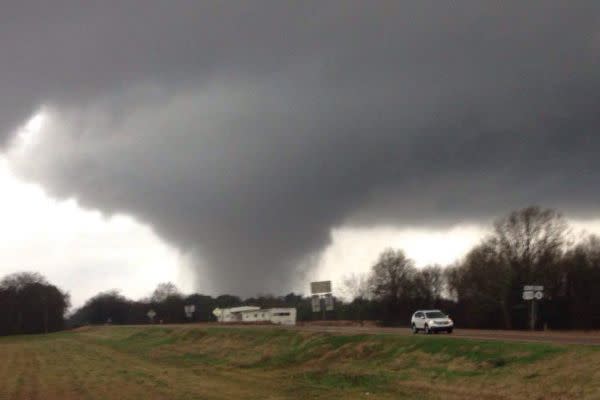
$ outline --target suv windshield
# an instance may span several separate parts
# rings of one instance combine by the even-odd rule
[[[446,318],[446,315],[441,312],[428,312],[426,313],[425,313],[427,318],[431,318],[429,319],[436,318]]]

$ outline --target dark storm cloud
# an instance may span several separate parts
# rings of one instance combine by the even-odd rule
[[[23,176],[40,182],[57,196],[76,196],[86,205],[110,212],[129,212],[148,222],[166,239],[196,256],[202,271],[197,274],[198,287],[248,294],[290,284],[288,275],[328,242],[330,227],[346,224],[436,224],[488,218],[513,207],[535,202],[586,215],[598,215],[596,182],[600,96],[600,4],[595,1],[504,2],[492,5],[477,1],[363,2],[121,2],[74,3],[60,2],[7,6],[0,17],[1,74],[0,123],[6,133],[42,105],[51,117],[40,143],[20,155],[11,156]]]

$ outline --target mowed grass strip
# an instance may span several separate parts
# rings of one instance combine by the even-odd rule
[[[288,399],[337,397],[387,399],[408,396],[419,398],[464,398],[470,396],[493,399],[525,398],[548,399],[563,398],[592,399],[600,397],[600,352],[597,348],[581,346],[557,346],[549,344],[482,341],[434,336],[344,335],[273,328],[255,329],[221,327],[167,326],[102,326],[48,335],[0,338],[0,355],[4,361],[0,366],[0,399],[232,399]]]

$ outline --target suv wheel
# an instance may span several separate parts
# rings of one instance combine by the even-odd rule
[[[431,332],[428,325],[426,323],[424,326],[424,330],[425,334],[430,334]]]
[[[448,334],[452,334],[453,330],[453,328],[449,328],[447,331]]]
[[[415,334],[419,333],[418,332],[418,330],[415,324],[413,322],[411,329],[412,329],[412,333]]]

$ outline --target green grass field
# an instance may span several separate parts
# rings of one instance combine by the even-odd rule
[[[95,327],[48,335],[0,338],[0,399],[332,399],[366,398],[373,399],[462,399],[470,397],[494,399],[600,399],[600,350],[594,347],[470,340],[439,336],[341,335],[280,329],[243,329],[220,327],[141,327]]]

